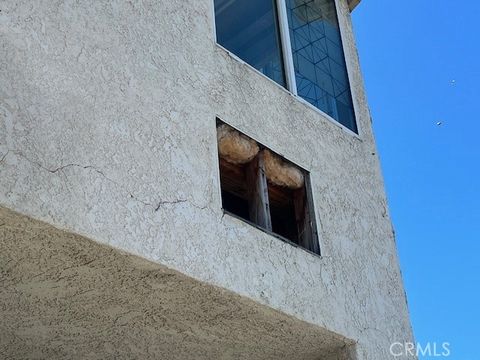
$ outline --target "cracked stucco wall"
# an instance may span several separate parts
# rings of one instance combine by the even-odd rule
[[[141,1],[6,1],[0,7],[0,205],[164,265],[208,283],[217,285],[357,341],[357,359],[388,359],[390,342],[413,340],[390,219],[352,32],[347,2],[339,0],[340,22],[361,136],[355,137],[215,45],[212,0]],[[221,212],[215,125],[216,116],[311,172],[315,206],[322,252],[321,258],[290,246]]]

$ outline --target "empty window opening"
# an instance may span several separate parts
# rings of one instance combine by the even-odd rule
[[[222,194],[222,205],[224,209],[245,219],[250,221],[249,210],[249,199],[246,175],[246,170],[244,165],[234,164],[230,163],[220,157],[220,174]]]
[[[218,142],[222,206],[225,211],[285,240],[320,255],[313,209],[309,173],[226,124],[217,120],[217,138]]]
[[[290,189],[282,187],[269,183],[268,187],[270,210],[272,225],[272,231],[298,244],[298,231],[295,219],[294,191]]]

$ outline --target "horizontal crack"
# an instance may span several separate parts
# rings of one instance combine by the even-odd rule
[[[154,210],[156,213],[159,210],[162,205],[169,204],[175,204],[187,202],[189,200],[183,199],[179,199],[181,200],[169,201],[160,201],[157,205]]]
[[[0,163],[4,161],[9,153],[13,153],[25,159],[25,160],[50,173],[55,174],[64,170],[70,167],[75,167],[83,169],[91,170],[97,173],[103,177],[103,178],[117,186],[127,193],[129,197],[142,204],[153,208],[154,212],[156,212],[163,206],[161,205],[174,204],[186,203],[190,201],[188,199],[168,200],[162,200],[156,203],[151,203],[147,201],[141,199],[136,196],[130,191],[124,188],[121,184],[105,175],[103,171],[100,170],[94,166],[90,165],[82,165],[74,163],[71,163],[52,169],[46,167],[40,163],[37,162],[30,159],[21,153],[12,150],[8,150],[2,157],[0,160]],[[205,210],[208,206],[199,206],[192,202],[190,202],[192,206],[201,210]]]

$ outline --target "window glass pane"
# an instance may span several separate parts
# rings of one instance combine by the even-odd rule
[[[298,94],[307,101],[352,130],[357,132],[348,78],[337,18],[334,0],[286,0],[294,67]]]
[[[215,0],[215,13],[217,42],[255,68],[281,85],[285,87],[285,79],[276,12],[275,0]]]

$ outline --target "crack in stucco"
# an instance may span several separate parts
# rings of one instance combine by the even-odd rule
[[[73,163],[62,165],[52,169],[47,167],[40,163],[29,158],[20,152],[9,149],[2,157],[0,160],[0,164],[4,162],[10,153],[14,154],[24,159],[30,163],[52,174],[56,174],[68,168],[73,167],[94,171],[108,181],[112,183],[127,193],[130,198],[146,206],[153,208],[153,212],[157,212],[164,205],[172,205],[184,203],[190,203],[194,207],[200,210],[204,210],[208,208],[208,205],[202,206],[198,205],[191,201],[185,198],[172,200],[161,200],[153,203],[142,199],[133,194],[133,192],[127,189],[122,185],[116,181],[105,175],[105,173],[94,166],[90,165],[84,165]]]
[[[7,156],[10,152],[10,150],[7,150],[7,151],[2,157],[0,160],[0,163],[3,163],[5,160]]]
[[[160,201],[157,205],[154,210],[156,213],[159,210],[162,205],[167,204],[175,204],[188,202],[188,200],[186,199],[178,199],[180,200],[168,201]]]

